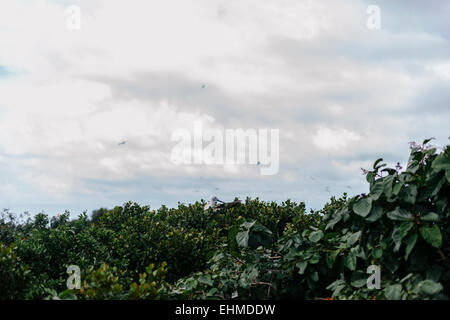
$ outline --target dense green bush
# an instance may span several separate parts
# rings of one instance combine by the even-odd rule
[[[425,141],[423,145],[413,145],[407,167],[388,168],[379,158],[371,170],[364,170],[369,187],[369,193],[350,198],[345,194],[340,198],[333,197],[320,211],[306,213],[305,204],[287,201],[280,204],[248,199],[240,205],[227,209],[203,211],[204,201],[171,209],[164,206],[157,210],[129,202],[111,210],[101,209],[94,212],[90,220],[85,213],[70,222],[68,212],[50,219],[42,213],[21,223],[9,215],[0,220],[0,285],[1,299],[271,299],[448,299],[450,287],[450,224],[450,147],[439,152]],[[68,265],[77,265],[81,268],[82,288],[70,290],[66,287]],[[368,289],[368,266],[379,266],[381,273],[381,289]]]

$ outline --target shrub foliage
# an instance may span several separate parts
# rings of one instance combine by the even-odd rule
[[[305,204],[286,201],[280,204],[248,199],[241,205],[228,209],[203,211],[204,201],[171,209],[164,206],[157,210],[130,202],[110,210],[102,209],[95,211],[91,220],[84,213],[71,222],[68,213],[49,219],[44,213],[24,222],[15,221],[10,214],[3,214],[0,221],[0,299],[448,299],[450,287],[450,146],[439,152],[426,141],[421,145],[413,144],[407,167],[388,168],[382,159],[378,159],[371,170],[364,170],[370,192],[352,197],[331,198],[321,211],[306,212]],[[68,265],[78,265],[82,271],[80,289],[66,289]],[[381,273],[380,289],[367,287],[369,266],[379,266]]]

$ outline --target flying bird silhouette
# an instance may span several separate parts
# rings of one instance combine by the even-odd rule
[[[125,145],[126,143],[126,141],[121,141],[123,142],[118,143],[118,145]]]

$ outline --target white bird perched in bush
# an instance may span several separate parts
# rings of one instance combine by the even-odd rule
[[[212,196],[209,202],[205,205],[204,210],[208,210],[210,208],[216,209],[215,208],[218,204],[219,203],[225,204],[226,203],[220,200],[215,196]]]
[[[204,208],[205,211],[209,209],[209,208],[213,208],[214,211],[217,211],[219,209],[226,208],[226,209],[234,207],[242,202],[240,200],[236,200],[232,202],[225,203],[224,201],[220,200],[215,196],[212,196],[210,202],[207,203]]]

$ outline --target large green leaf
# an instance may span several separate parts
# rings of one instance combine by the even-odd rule
[[[423,280],[425,281],[421,281],[417,286],[417,289],[421,292],[428,295],[434,295],[438,293],[443,290],[443,286],[439,283],[431,280]]]
[[[341,249],[339,249],[327,254],[326,257],[326,261],[329,268],[331,269],[333,266],[339,253],[340,253]]]
[[[248,247],[249,236],[249,232],[247,229],[246,231],[242,231],[237,234],[236,236],[236,240],[238,245],[245,248]]]
[[[393,195],[396,196],[399,194],[402,189],[403,185],[403,183],[399,182],[400,183],[396,183],[393,187]]]
[[[388,300],[400,300],[401,298],[402,285],[400,284],[394,284],[396,285],[391,285],[386,288],[385,291],[385,295]]]
[[[365,197],[367,198],[362,198],[357,201],[353,206],[353,211],[357,214],[363,217],[365,217],[370,213],[372,206],[372,200],[373,199]]]
[[[440,220],[440,219],[439,215],[433,212],[429,212],[429,213],[421,217],[420,218],[421,221],[436,222]]]
[[[392,196],[393,192],[393,184],[395,177],[395,175],[391,175],[383,178],[384,192],[386,198],[390,198]]]
[[[353,272],[351,278],[351,283],[350,283],[353,287],[360,288],[366,285],[367,284],[367,280],[368,278],[366,273],[360,270]]]
[[[374,248],[371,253],[373,258],[376,259],[377,259],[381,258],[383,253],[383,249],[381,248]]]
[[[382,180],[377,180],[373,185],[370,190],[370,198],[375,201],[378,200],[383,192],[384,188],[384,185]]]
[[[404,259],[407,260],[416,243],[417,239],[417,233],[411,233],[405,240],[405,242],[406,246]]]
[[[350,253],[350,254],[347,255],[344,261],[344,265],[349,269],[352,271],[354,271],[356,268],[356,261],[357,259],[355,255]]]
[[[409,204],[415,204],[418,192],[418,189],[416,185],[409,185],[408,187],[401,189],[403,190],[399,193],[399,197]]]
[[[365,219],[370,222],[374,222],[381,218],[383,214],[383,208],[380,206],[373,206],[370,215]]]
[[[439,155],[438,155],[432,163],[432,168],[435,169],[442,170],[440,169],[450,170],[450,157],[448,156],[444,153],[443,153]]]
[[[396,209],[387,213],[387,217],[392,220],[405,221],[411,221],[413,220],[413,216],[407,211],[401,208],[397,207]]]
[[[351,234],[347,239],[347,246],[350,247],[352,246],[360,239],[361,235],[361,231],[358,231],[358,232]]]
[[[325,230],[332,229],[333,229],[334,225],[338,223],[343,217],[342,212],[338,212],[338,213],[334,215],[332,219],[330,220],[326,226]]]
[[[298,273],[302,275],[303,275],[308,265],[308,262],[306,261],[301,261],[295,264],[297,265],[295,266],[299,269]]]
[[[393,232],[392,234],[392,238],[395,244],[394,252],[397,252],[399,249],[401,244],[401,240],[406,236],[409,230],[413,227],[413,223],[411,222],[402,222],[397,226],[395,227]]]
[[[199,277],[198,280],[200,283],[205,284],[211,286],[213,286],[213,283],[210,275],[203,275]]]
[[[321,240],[324,236],[324,233],[320,230],[312,232],[311,233],[309,236],[309,240],[312,242],[317,242]]]
[[[434,247],[439,248],[442,246],[442,235],[440,230],[438,226],[436,225],[431,226],[433,227],[421,227],[420,230],[421,235],[424,240]]]

